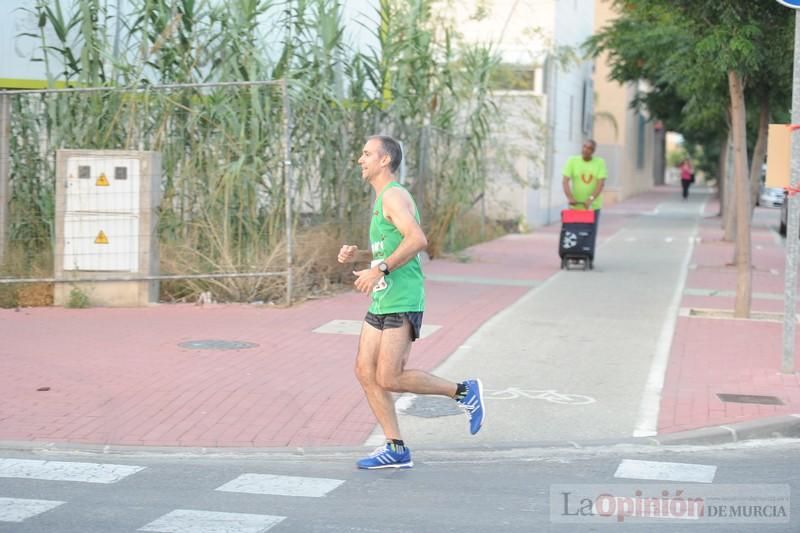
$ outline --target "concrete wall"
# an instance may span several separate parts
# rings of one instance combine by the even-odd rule
[[[567,205],[561,187],[561,170],[568,156],[579,153],[582,142],[591,132],[583,124],[585,84],[591,81],[591,62],[581,62],[562,69],[547,58],[557,47],[571,47],[576,50],[592,34],[594,21],[594,0],[498,0],[489,3],[490,9],[484,19],[474,20],[475,2],[467,2],[456,16],[458,27],[467,42],[493,42],[505,62],[537,67],[534,91],[517,91],[494,94],[502,112],[509,120],[503,133],[497,136],[497,143],[504,150],[518,152],[510,161],[517,174],[499,169],[494,170],[487,188],[487,214],[493,218],[509,219],[518,218],[528,227],[544,225],[559,220],[559,211]],[[591,97],[588,103],[591,117]]]
[[[545,180],[544,152],[546,144],[544,137],[546,99],[543,94],[532,91],[505,91],[493,93],[493,96],[504,119],[502,132],[496,132],[497,138],[501,140],[491,157],[492,165],[486,191],[486,213],[489,218],[503,221],[514,220],[527,224],[526,214],[529,209],[529,202],[537,196],[531,197],[530,192],[536,193],[544,186]]]

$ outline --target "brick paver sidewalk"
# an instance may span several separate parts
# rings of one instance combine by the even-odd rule
[[[708,426],[732,423],[781,414],[800,413],[800,380],[797,374],[780,373],[782,352],[782,316],[770,320],[739,320],[680,316],[677,322],[663,391],[659,421],[659,433],[667,433]],[[723,242],[718,201],[709,201],[706,207],[705,218],[700,225],[682,302],[683,309],[733,309],[736,284],[736,269],[733,265],[734,244]],[[778,209],[757,208],[754,216],[752,234],[753,272],[753,289],[752,310],[758,312],[783,313],[785,253],[780,237],[776,233],[779,217]],[[722,402],[717,393],[778,397],[785,405],[767,405]]]
[[[335,320],[360,322],[368,304],[363,294],[348,293],[283,309],[246,305],[166,305],[137,309],[85,309],[38,308],[0,311],[0,441],[26,441],[169,446],[239,446],[243,447],[361,445],[374,428],[374,420],[352,371],[357,339],[356,335],[314,333],[317,328]],[[796,376],[779,376],[780,323],[679,318],[663,393],[659,430],[664,432],[797,410],[799,387]],[[429,279],[425,324],[441,327],[415,345],[409,366],[433,369],[455,351],[481,324],[558,271],[557,242],[558,224],[524,235],[511,235],[469,249],[467,262],[436,260],[424,266]],[[733,256],[728,244],[719,244],[718,219],[704,221],[688,277],[683,307],[732,308],[732,300],[718,291],[733,290],[735,274],[723,264]],[[754,309],[781,310],[783,250],[763,224],[754,230],[755,284]],[[631,219],[650,211],[678,190],[666,186],[603,210],[600,239],[607,238]],[[724,404],[714,399],[717,392],[778,395],[788,405],[783,407]],[[235,340],[256,343],[257,347],[239,350],[196,350],[179,347],[182,342],[205,339]],[[718,296],[703,296],[706,289],[716,289]]]
[[[352,371],[357,341],[356,335],[314,333],[315,329],[334,320],[361,321],[368,305],[365,295],[346,293],[331,298],[306,302],[287,310],[248,305],[165,305],[134,309],[96,309],[30,308],[0,312],[0,441],[41,441],[129,445],[192,446],[292,446],[361,445],[376,424]],[[559,270],[556,225],[525,235],[511,235],[469,249],[467,262],[436,260],[425,265],[428,294],[425,324],[442,327],[414,346],[409,367],[433,369],[456,350],[481,324]],[[652,209],[663,195],[656,192],[631,200],[604,216],[600,239],[612,234],[629,215]],[[232,340],[256,343],[256,348],[237,350],[196,350],[179,347],[180,342],[206,339]]]

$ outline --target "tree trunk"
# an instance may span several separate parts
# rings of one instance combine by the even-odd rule
[[[733,140],[736,219],[736,250],[737,281],[734,316],[738,318],[749,318],[751,305],[751,280],[752,274],[751,263],[750,220],[750,197],[748,183],[748,172],[746,138],[746,114],[743,83],[740,75],[734,71],[729,71],[728,75],[731,104],[731,126]]]
[[[735,144],[733,140],[733,127],[729,131],[729,137],[727,147],[725,154],[726,161],[724,178],[725,184],[725,191],[723,217],[723,225],[724,233],[723,240],[727,242],[733,242],[736,235],[736,196],[734,175],[735,169],[735,165],[732,157]]]
[[[659,121],[654,133],[654,138],[653,173],[653,182],[655,186],[665,185],[666,153],[666,131]]]
[[[766,155],[768,143],[768,132],[770,117],[769,94],[765,92],[760,99],[760,108],[758,134],[752,157],[750,172],[751,212],[751,218],[760,192],[761,176],[761,171]]]
[[[720,151],[718,165],[718,172],[717,183],[720,207],[719,215],[722,219],[723,226],[724,228],[725,219],[724,212],[725,214],[726,192],[725,184],[727,172],[727,155],[730,135],[727,131],[722,138],[720,144]]]

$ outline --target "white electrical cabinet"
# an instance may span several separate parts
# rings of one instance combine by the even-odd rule
[[[138,270],[139,217],[135,215],[121,214],[85,213],[66,213],[64,221],[64,270],[103,271],[121,271],[134,272]]]
[[[134,272],[138,270],[138,242],[140,238],[138,224],[140,185],[140,161],[132,158],[73,156],[66,159],[67,178],[65,188],[64,239],[64,270],[105,271],[121,271]]]
[[[78,150],[59,150],[57,154],[56,241],[55,278],[70,282],[56,285],[56,304],[68,298],[70,287],[77,287],[89,293],[91,302],[103,305],[142,305],[157,301],[159,283],[151,278],[158,274],[157,208],[160,200],[161,160],[157,152]]]
[[[139,197],[140,193],[140,164],[139,159],[97,158],[72,157],[67,159],[66,206],[65,213],[119,213],[136,214],[140,207]]]

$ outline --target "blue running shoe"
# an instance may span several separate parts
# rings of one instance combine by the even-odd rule
[[[379,447],[371,454],[367,457],[357,461],[358,468],[363,469],[400,468],[411,468],[413,465],[409,448],[404,446],[402,452],[394,451],[388,442],[383,447]]]
[[[473,436],[480,431],[486,416],[483,398],[483,389],[482,382],[478,379],[464,381],[467,391],[463,399],[458,400],[469,416],[470,428],[470,432]]]

